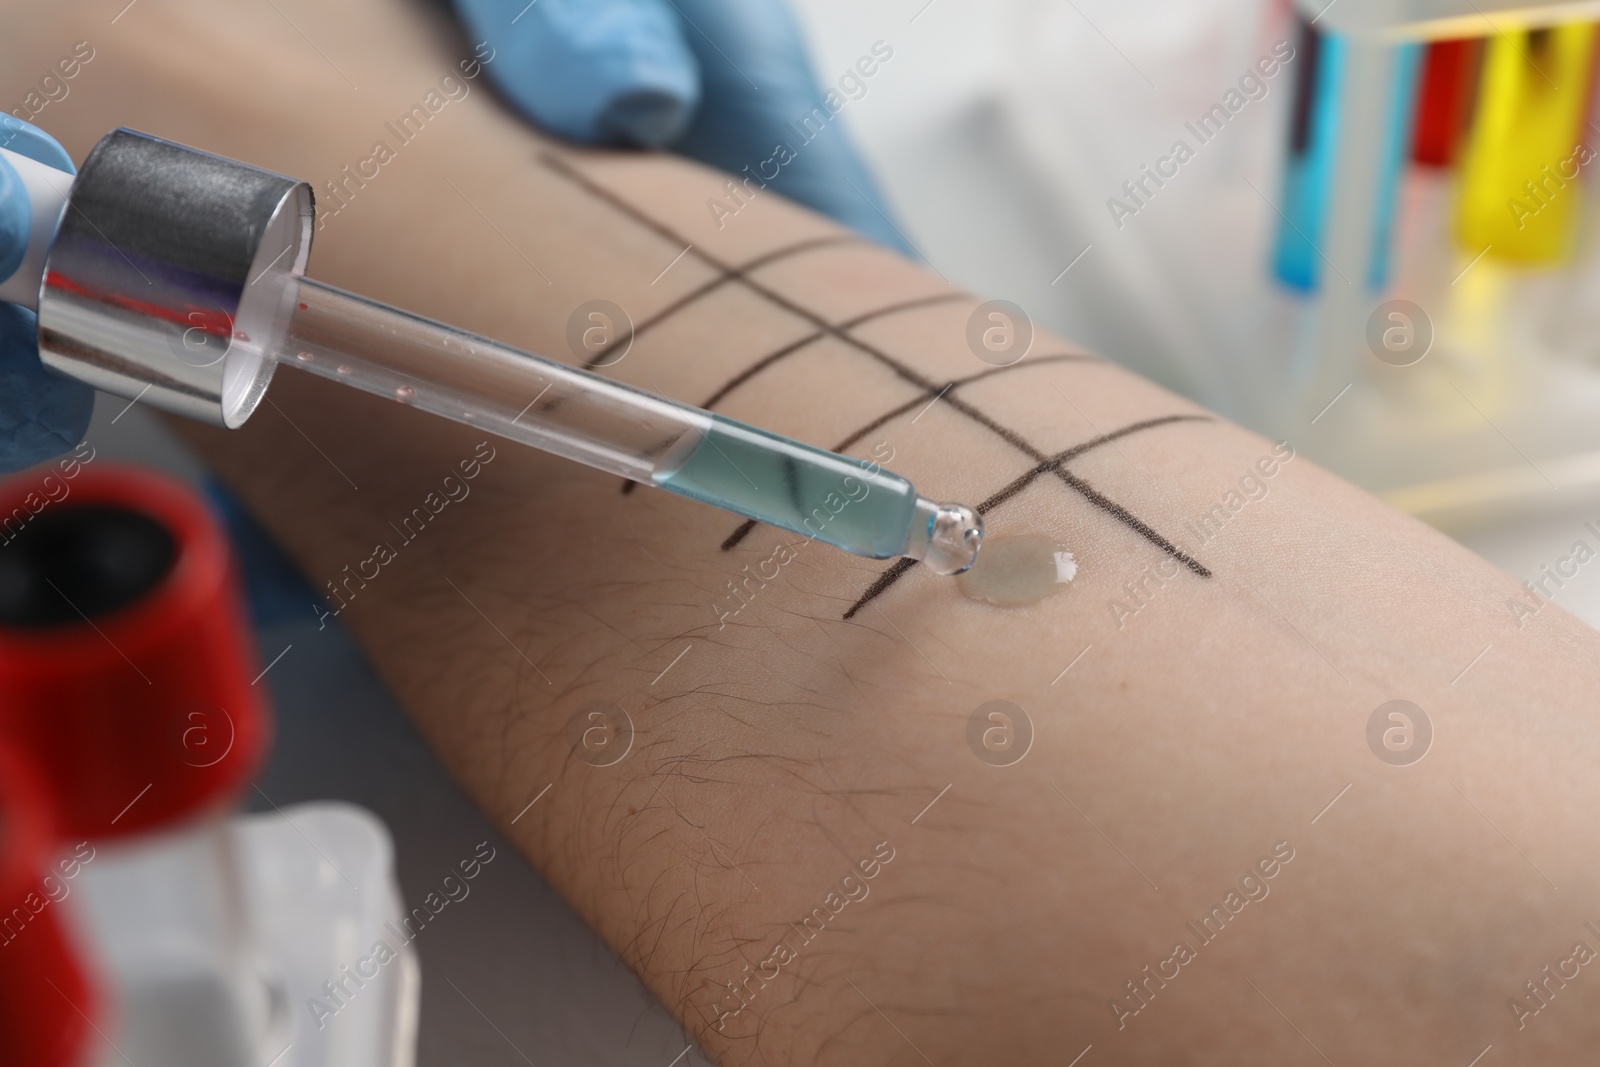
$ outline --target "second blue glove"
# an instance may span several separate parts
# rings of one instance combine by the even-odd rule
[[[71,449],[84,437],[93,411],[94,392],[89,386],[47,372],[38,356],[35,314],[19,306],[0,302],[0,473],[23,469]],[[29,198],[16,171],[0,156],[0,280],[10,276],[22,262],[31,229]],[[0,147],[69,174],[75,173],[72,160],[58,143],[38,129],[11,116],[0,116]]]
[[[844,96],[823,93],[811,71],[799,26],[783,0],[472,0],[452,0],[471,32],[496,50],[489,75],[512,103],[542,127],[581,143],[672,149],[735,175],[754,175],[771,188],[891,247],[910,253],[909,243],[891,221],[873,179],[836,117]]]

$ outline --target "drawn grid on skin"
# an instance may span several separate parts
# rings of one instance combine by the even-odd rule
[[[1134,423],[1051,456],[961,398],[946,398],[946,406],[996,435],[1036,463],[1036,467],[985,501],[991,508],[1005,501],[1043,474],[1053,474],[1068,487],[1204,579],[1212,572],[1118,503],[1098,492],[1086,481],[1065,469],[1064,463],[1092,447],[1160,425],[1183,421],[1209,421],[1206,415],[1171,416]],[[922,402],[939,396],[950,383],[934,381],[848,331],[862,320],[833,325],[817,313],[748,276],[748,268],[736,269],[696,247],[691,254],[723,276],[716,283],[700,286],[701,296],[726,283],[738,283],[774,306],[812,324],[820,337],[831,336],[863,353],[921,391]],[[676,245],[693,244],[670,227],[648,215],[553,153],[541,152],[539,163],[625,216]],[[850,618],[859,608],[891,586],[916,561],[901,559],[890,565],[843,617]],[[754,371],[766,368],[778,359],[813,342],[808,338],[792,344],[754,364]],[[731,387],[749,379],[753,370],[747,369],[713,396],[719,400]],[[692,305],[697,297],[692,294],[669,309],[672,315]],[[782,256],[787,250],[781,249],[753,260],[764,264]],[[787,251],[802,251],[818,245],[814,240],[791,245]],[[652,325],[661,322],[669,313],[665,311],[651,318]]]
[[[878,416],[846,437],[830,450],[836,453],[843,453],[867,435],[893,420],[928,402],[926,397],[919,395]],[[1072,361],[1099,361],[1097,357],[1072,354],[1064,354],[1038,357],[1026,362],[991,369],[948,382],[942,392],[952,391],[972,382],[1025,367]],[[735,547],[760,524],[755,520],[747,520],[722,543],[721,548],[726,551]]]
[[[1064,464],[1080,455],[1120,438],[1168,424],[1197,421],[1211,421],[1208,415],[1172,415],[1137,422],[1069,448],[1015,479],[974,508],[982,516],[1018,495],[1042,475],[1051,472],[1064,475],[1086,491],[1091,502],[1138,531],[1200,577],[1209,578],[1212,573],[1196,560],[1169,543],[1157,533],[1119,505],[1100,494],[1064,468]],[[864,606],[886,591],[918,563],[915,559],[901,558],[891,563],[842,616],[849,620]]]
[[[828,331],[818,330],[762,357],[718,388],[700,407],[709,410],[737,388],[783,359],[795,354],[829,335]],[[964,293],[952,293],[912,299],[878,308],[832,327],[833,330],[845,330],[901,312],[967,298]],[[859,431],[834,451],[839,451],[902,412],[898,407],[894,412],[873,421],[866,429]],[[1069,359],[1099,362],[1099,357],[1074,354],[1069,356],[1038,356],[1033,362],[1040,363]],[[926,396],[918,395],[905,405],[906,410],[925,402]],[[622,492],[628,495],[639,483],[629,480],[624,482]],[[993,371],[983,373],[949,384],[957,385],[986,376]]]
[[[851,234],[841,234],[821,237],[786,246],[759,256],[743,264],[720,273],[711,280],[698,286],[641,322],[630,331],[598,349],[585,364],[585,369],[592,370],[605,363],[610,352],[618,347],[623,346],[684,308],[748,273],[773,263],[817,248],[847,244],[863,243],[863,239]]]

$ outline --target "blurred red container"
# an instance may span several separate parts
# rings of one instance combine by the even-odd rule
[[[71,477],[62,470],[23,475],[0,484],[0,740],[7,740],[32,763],[53,799],[58,833],[72,841],[123,836],[172,823],[232,798],[254,775],[268,746],[269,720],[259,692],[251,686],[257,673],[235,568],[224,533],[199,497],[178,482],[136,468],[74,463]]]

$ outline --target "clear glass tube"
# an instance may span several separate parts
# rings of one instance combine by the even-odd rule
[[[361,390],[404,403],[641,483],[651,484],[658,469],[680,464],[711,424],[707,413],[309,279],[301,278],[287,333],[276,354],[278,361]]]
[[[841,456],[400,310],[307,278],[300,278],[287,330],[273,354],[279,363],[437,414],[643,484],[656,486],[860,555],[882,558],[908,554],[946,575],[970,567],[982,538],[982,520],[968,507],[928,502],[906,479],[864,461]]]

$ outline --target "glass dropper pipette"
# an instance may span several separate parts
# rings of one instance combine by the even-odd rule
[[[927,501],[907,480],[872,463],[835,454],[373,301],[301,276],[284,336],[271,354],[282,364],[437,414],[643,484],[655,486],[871,558],[910,556],[943,575],[963,571],[974,561],[982,536],[982,521],[969,507]]]
[[[258,406],[279,363],[293,367],[868,557],[911,556],[944,575],[969,568],[982,541],[982,519],[969,507],[926,500],[906,479],[868,463],[825,451],[405,312],[305,277],[315,211],[310,186],[299,180],[122,128],[98,142],[75,177],[0,145],[0,154],[19,175],[32,211],[28,245],[21,264],[0,280],[0,298],[38,309],[40,357],[47,368],[117,395],[232,428],[241,425]]]

